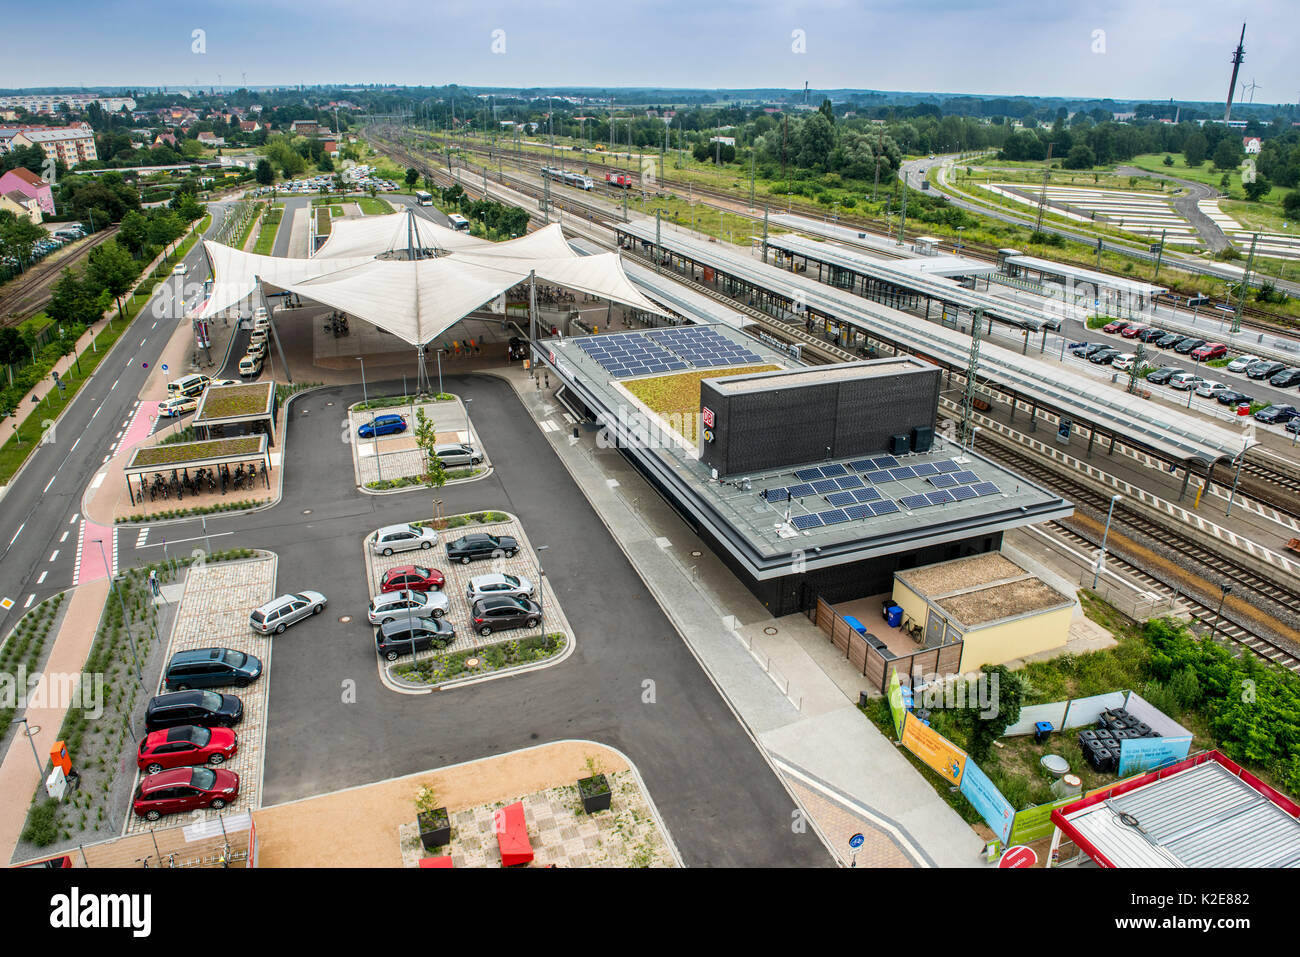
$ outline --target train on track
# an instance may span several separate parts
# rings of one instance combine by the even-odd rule
[[[592,177],[575,172],[553,167],[542,166],[540,172],[545,177],[581,189],[589,191],[594,188],[594,181]]]

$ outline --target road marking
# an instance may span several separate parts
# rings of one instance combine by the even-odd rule
[[[170,541],[164,540],[160,542],[147,544],[139,547],[159,547],[165,544],[175,545],[192,541],[200,541],[209,538],[235,534],[232,530],[227,532],[211,533],[207,535],[201,535],[190,538]]]
[[[24,609],[30,608],[33,602],[35,597],[34,593],[29,595],[24,605]]]
[[[106,472],[102,471],[96,475],[90,486],[91,490],[97,489],[103,482],[106,478]],[[105,461],[109,460],[106,457]]]
[[[10,547],[11,547],[19,536],[25,527],[25,523],[23,523],[16,532],[12,539],[11,538]]]
[[[62,535],[60,539],[61,544],[66,541],[70,533],[66,530]]]
[[[59,553],[59,549],[55,549],[52,553],[48,561],[52,563],[56,561]]]
[[[144,546],[149,534],[150,529],[146,527],[139,533],[135,547],[138,549]]]
[[[80,441],[80,435],[72,446],[69,451],[74,451]]]
[[[142,339],[140,344],[142,348],[146,344],[147,340],[147,337]]]
[[[47,576],[48,571],[42,571],[38,579],[37,584],[43,584]]]
[[[69,524],[75,524],[80,516],[79,517],[79,513],[74,513],[69,520]]]
[[[549,433],[558,431],[560,427],[557,424],[550,420],[542,420],[540,424],[545,432]]]
[[[12,599],[6,597],[0,600],[0,609],[7,611],[12,608],[15,603]]]
[[[102,464],[106,464],[111,458],[111,454],[109,455],[105,455],[102,461]]]
[[[605,480],[607,485],[610,489],[618,488],[620,484],[618,480],[613,478]]]
[[[43,493],[48,491],[53,482],[57,476],[56,474],[50,478],[43,490]]]

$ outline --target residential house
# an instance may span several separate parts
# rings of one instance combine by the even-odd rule
[[[46,155],[64,163],[67,167],[72,168],[82,162],[97,159],[93,129],[85,122],[65,127],[39,127],[27,126],[17,128],[31,144],[40,146]],[[0,136],[7,131],[0,129]]]
[[[53,214],[55,210],[51,186],[39,176],[25,168],[20,167],[9,171],[0,176],[0,193],[8,194],[13,193],[19,194],[25,199],[36,203],[38,210],[38,217],[33,222],[40,222],[39,211]]]
[[[1259,137],[1250,136],[1242,137],[1242,142],[1245,153],[1249,155],[1256,155],[1260,153],[1262,144]]]
[[[42,222],[42,212],[38,202],[16,190],[6,193],[0,191],[0,210],[8,211],[17,217],[26,218],[33,224],[38,224]]]
[[[203,146],[210,148],[221,147],[225,145],[225,139],[210,132],[205,131],[197,134],[196,140]]]

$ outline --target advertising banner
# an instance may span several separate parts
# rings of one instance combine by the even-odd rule
[[[1136,738],[1121,741],[1121,755],[1117,774],[1122,777],[1159,768],[1186,757],[1190,751],[1191,735],[1183,737]]]
[[[907,713],[900,742],[923,762],[952,783],[960,785],[966,761],[966,754],[937,732],[922,723],[914,714]]]
[[[1040,805],[1019,811],[1015,815],[1010,834],[1006,841],[1013,844],[1021,844],[1033,841],[1050,835],[1054,827],[1050,817],[1052,810],[1079,800],[1079,796],[1070,796],[1051,803]]]
[[[1014,807],[1010,804],[979,766],[973,761],[968,760],[965,764],[964,772],[959,791],[975,808],[1005,846],[1009,840],[1016,815]]]

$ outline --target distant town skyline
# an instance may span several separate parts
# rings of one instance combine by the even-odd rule
[[[1280,0],[1125,3],[1113,0],[1065,6],[1017,0],[995,4],[934,0],[877,0],[857,5],[838,0],[723,2],[711,5],[667,0],[628,0],[612,10],[565,0],[544,0],[521,7],[498,3],[447,6],[396,0],[376,6],[321,0],[308,13],[283,0],[237,1],[198,10],[135,1],[105,5],[73,0],[58,7],[64,23],[55,58],[40,44],[17,44],[0,67],[0,87],[222,87],[381,83],[401,85],[546,86],[704,88],[838,88],[953,93],[987,97],[1020,95],[1088,99],[1221,101],[1226,96],[1232,50],[1244,19],[1248,24],[1241,82],[1256,81],[1255,103],[1295,103],[1300,93],[1293,65],[1299,52],[1293,4]]]

